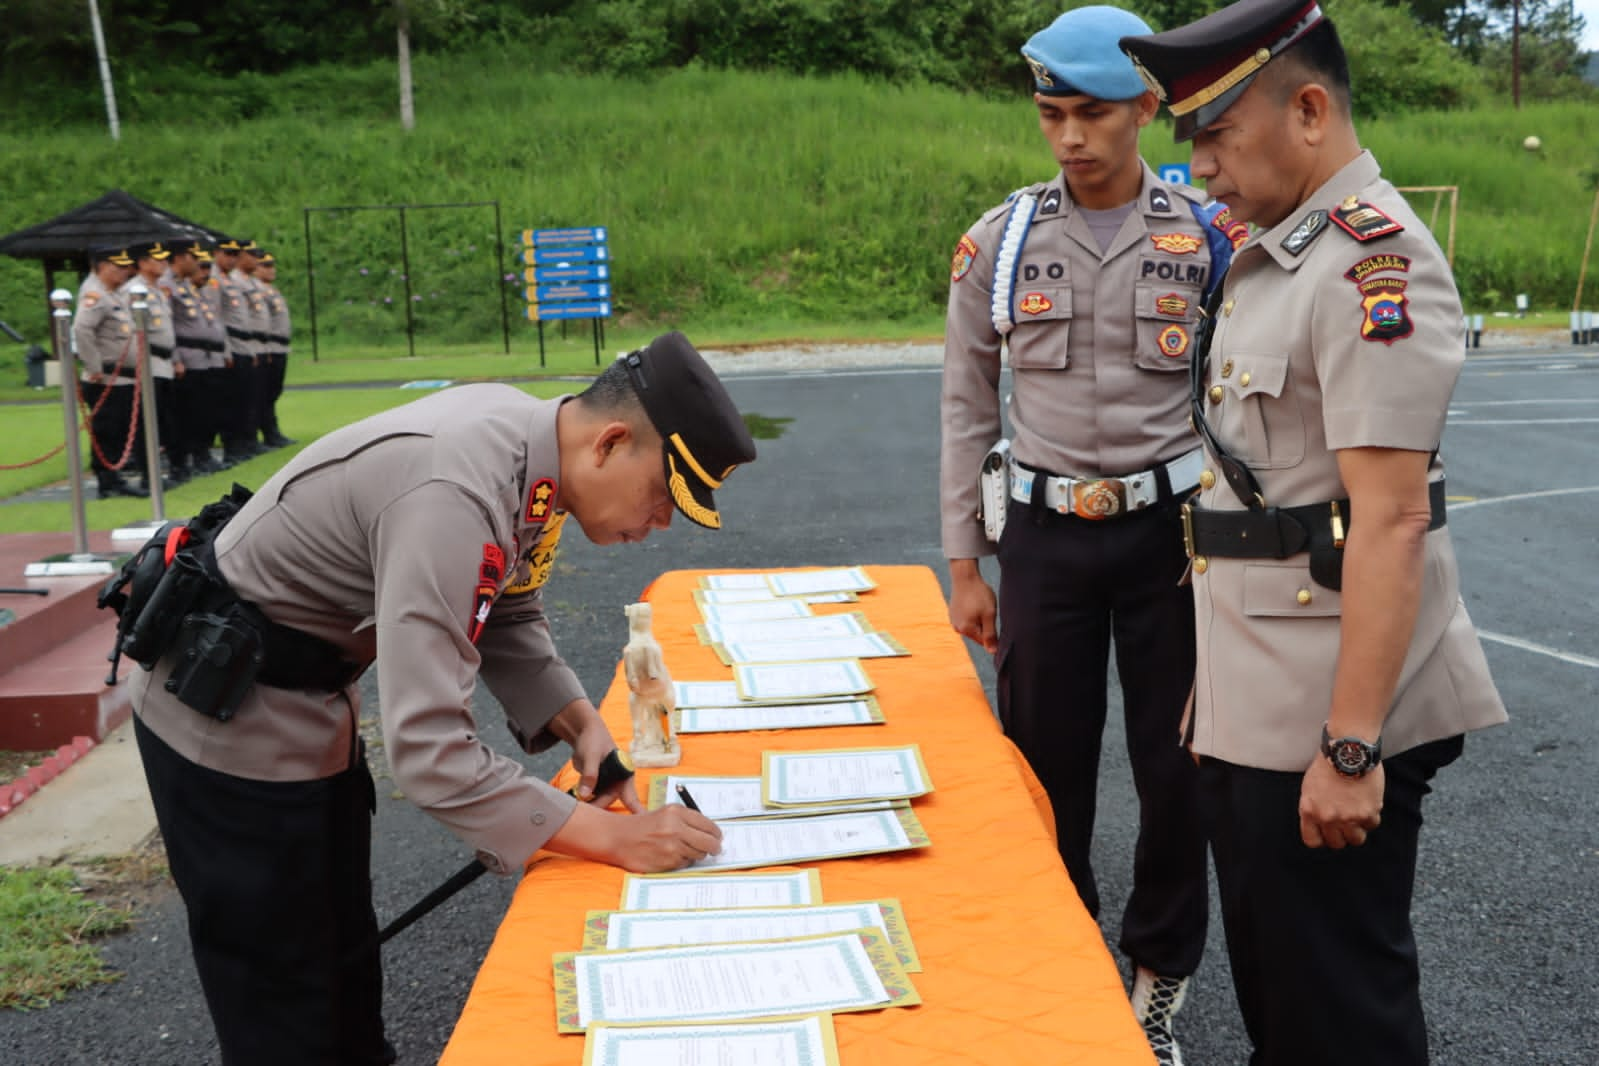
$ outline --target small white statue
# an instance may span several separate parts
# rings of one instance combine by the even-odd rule
[[[630,753],[636,767],[669,767],[678,765],[681,760],[681,747],[671,728],[671,714],[675,707],[675,693],[673,683],[652,630],[652,607],[646,603],[635,603],[624,607],[629,623],[629,639],[623,651],[624,672],[630,691],[629,704],[633,730]]]

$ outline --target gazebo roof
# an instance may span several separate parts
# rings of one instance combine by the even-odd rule
[[[219,232],[142,201],[121,189],[113,189],[97,199],[72,209],[51,219],[0,237],[0,253],[16,258],[52,261],[85,261],[88,248],[97,245],[129,245],[147,241],[198,237],[212,242],[223,236]]]

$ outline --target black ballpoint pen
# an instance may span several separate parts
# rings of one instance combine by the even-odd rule
[[[683,804],[688,808],[698,813],[703,813],[689,792],[686,786],[682,784],[677,784],[676,789],[677,793]]]

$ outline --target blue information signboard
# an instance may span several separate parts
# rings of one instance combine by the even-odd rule
[[[570,227],[550,229],[526,229],[522,231],[522,248],[518,257],[527,267],[523,270],[528,319],[539,324],[541,367],[545,362],[543,322],[565,321],[587,319],[593,321],[596,366],[600,364],[600,347],[603,342],[603,320],[612,314],[608,237],[606,227]]]
[[[1191,174],[1190,165],[1186,163],[1162,163],[1158,168],[1158,174],[1162,182],[1182,184],[1191,184]]]

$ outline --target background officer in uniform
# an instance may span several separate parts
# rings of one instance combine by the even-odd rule
[[[342,428],[307,446],[232,518],[214,541],[214,564],[233,593],[266,616],[267,659],[232,719],[221,720],[183,703],[165,685],[188,660],[173,648],[132,682],[138,740],[174,878],[187,905],[196,962],[227,1063],[365,1063],[393,1061],[382,1035],[380,963],[368,872],[372,785],[358,740],[356,675],[376,660],[385,746],[397,787],[474,847],[487,868],[502,874],[519,872],[541,847],[643,872],[673,870],[721,848],[716,824],[676,803],[646,814],[630,782],[597,799],[621,798],[634,814],[615,813],[558,792],[484,744],[469,704],[480,675],[503,704],[513,735],[528,752],[568,742],[587,797],[614,739],[553,644],[540,593],[568,520],[596,543],[636,542],[669,525],[674,507],[702,526],[721,525],[711,490],[755,454],[754,443],[721,383],[685,338],[674,332],[612,364],[582,395],[541,401],[505,384],[464,385]]]
[[[157,432],[162,452],[171,462],[175,440],[179,437],[175,379],[182,374],[181,364],[174,357],[176,342],[172,309],[167,293],[171,250],[164,242],[154,241],[138,245],[132,250],[138,276],[142,278],[148,290],[147,342],[157,421]],[[174,467],[174,477],[166,481],[162,487],[170,489],[187,477]]]
[[[215,400],[210,410],[211,417],[196,429],[198,445],[194,460],[197,465],[207,459],[218,470],[226,470],[235,465],[236,458],[229,455],[226,446],[227,434],[231,425],[232,406],[235,389],[233,370],[232,339],[227,331],[222,283],[218,280],[215,257],[220,251],[198,244],[195,253],[197,270],[194,285],[204,305],[210,310],[221,333],[222,349],[213,356],[211,367],[215,374],[210,387]],[[221,456],[214,455],[211,449],[216,442],[224,446]]]
[[[1337,33],[1313,1],[1244,0],[1183,28],[1121,42],[1168,99],[1178,140],[1193,140],[1192,173],[1257,232],[1238,252],[1217,301],[1215,331],[1193,406],[1208,444],[1203,489],[1190,521],[1199,655],[1189,739],[1201,767],[1201,800],[1215,860],[1231,967],[1256,1066],[1318,1066],[1362,1057],[1391,1066],[1426,1063],[1428,1055],[1410,910],[1424,797],[1435,772],[1461,754],[1464,733],[1506,720],[1459,590],[1457,566],[1445,522],[1443,472],[1436,452],[1464,352],[1461,307],[1447,262],[1431,235],[1361,146],[1351,120],[1348,68]]]
[[[211,459],[209,445],[216,432],[222,362],[226,348],[226,334],[214,305],[201,293],[206,283],[202,277],[201,256],[209,261],[210,253],[198,240],[188,239],[171,242],[170,269],[164,287],[173,315],[176,342],[175,361],[185,369],[176,382],[176,403],[177,411],[175,439],[165,442],[175,478],[212,473],[220,469]]]
[[[129,463],[139,470],[145,461],[133,418],[138,357],[133,348],[133,319],[127,304],[118,291],[133,276],[135,263],[124,247],[100,247],[90,250],[92,272],[80,288],[72,328],[74,347],[82,366],[82,392],[91,409],[91,466],[96,476],[99,499],[117,496],[147,497],[149,492],[128,482],[122,472]]]
[[[1187,420],[1186,376],[1195,321],[1215,248],[1231,248],[1197,190],[1160,181],[1138,155],[1138,134],[1159,107],[1116,44],[1121,35],[1148,32],[1140,18],[1112,7],[1086,7],[1064,14],[1021,49],[1034,75],[1040,127],[1061,171],[985,214],[959,241],[952,265],[942,397],[941,513],[943,547],[951,569],[950,619],[957,631],[997,653],[999,718],[1043,782],[1054,808],[1061,854],[1086,907],[1097,915],[1100,900],[1090,859],[1110,647],[1114,641],[1140,818],[1132,891],[1123,915],[1119,946],[1134,963],[1134,1006],[1163,1062],[1181,1061],[1169,1027],[1205,945],[1208,890],[1204,841],[1194,813],[1194,767],[1175,740],[1193,669],[1192,606],[1186,587],[1177,507],[1196,488],[1201,456]],[[1001,348],[1008,348],[1014,384],[1008,407],[1014,435],[1008,516],[997,548],[1002,578],[997,601],[980,572],[980,557],[994,552],[973,507],[983,456],[1001,435]]]
[[[217,286],[222,318],[227,333],[228,365],[225,377],[226,393],[221,431],[225,461],[230,465],[245,461],[261,452],[257,445],[253,394],[257,349],[255,321],[251,311],[243,273],[238,270],[242,245],[246,242],[238,238],[225,238],[216,243],[213,276]]]
[[[266,334],[268,356],[267,367],[261,389],[259,422],[263,443],[272,448],[287,446],[297,442],[284,436],[279,428],[275,406],[283,391],[291,339],[291,319],[287,301],[275,284],[277,273],[277,260],[273,253],[263,250],[259,256],[255,277],[268,311]]]
[[[265,295],[256,277],[261,249],[254,240],[242,238],[233,277],[243,295],[255,352],[253,372],[248,381],[246,441],[242,447],[255,455],[271,449],[261,438],[265,390],[271,371],[273,346],[269,339],[270,312]]]

